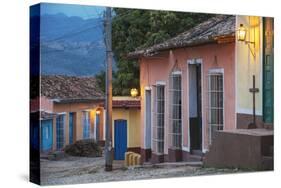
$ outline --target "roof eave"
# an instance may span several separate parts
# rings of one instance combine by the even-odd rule
[[[200,45],[215,44],[213,43],[222,44],[219,41],[220,38],[229,38],[233,37],[234,40],[229,40],[228,43],[233,42],[235,42],[235,37],[234,33],[231,33],[227,35],[216,36],[212,37],[212,38],[201,41],[197,41],[190,43],[184,44],[182,45],[170,46],[166,48],[162,48],[158,50],[152,50],[149,53],[144,51],[143,52],[139,52],[135,53],[133,52],[128,54],[128,59],[138,59],[142,57],[151,57],[161,52],[174,49],[184,48],[200,46]]]
[[[54,100],[54,103],[62,104],[71,103],[81,103],[96,102],[104,102],[105,98],[103,97],[98,97],[96,98],[82,98],[66,99],[58,99]]]

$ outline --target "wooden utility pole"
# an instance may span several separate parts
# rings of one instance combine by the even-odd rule
[[[107,7],[106,9],[105,18],[105,33],[106,53],[106,130],[105,151],[105,171],[112,171],[113,156],[112,147],[112,39],[111,35],[112,31],[111,18],[111,8]]]

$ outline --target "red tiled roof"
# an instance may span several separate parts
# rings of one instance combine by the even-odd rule
[[[138,100],[113,100],[113,105],[112,103],[113,108],[140,108],[140,101]]]
[[[201,45],[207,43],[216,42],[219,37],[225,37],[229,38],[233,43],[235,40],[235,16],[225,15],[218,15],[209,19],[204,22],[199,24],[193,28],[161,43],[152,46],[147,48],[141,49],[137,48],[135,51],[128,53],[128,58],[138,58],[141,56],[152,56],[160,52],[165,50],[185,47]]]
[[[41,78],[41,96],[44,96],[50,99],[56,99],[64,101],[67,100],[67,101],[80,100],[87,100],[104,99],[104,94],[100,88],[98,86],[95,77],[80,77],[72,76],[52,75],[42,75]]]

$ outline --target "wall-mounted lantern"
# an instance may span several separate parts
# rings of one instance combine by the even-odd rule
[[[246,39],[246,28],[242,25],[244,24],[240,24],[240,26],[237,32],[237,35],[238,41],[243,41],[243,43]]]
[[[240,25],[237,31],[237,37],[238,41],[243,42],[248,45],[249,48],[253,56],[255,57],[255,53],[253,49],[252,49],[250,45],[253,45],[254,50],[255,48],[255,43],[254,41],[250,41],[246,40],[247,30],[243,25],[244,24],[240,24]]]
[[[100,110],[96,110],[96,114],[98,115],[102,112]]]
[[[132,88],[130,91],[132,97],[136,97],[138,94],[138,90],[136,88]]]

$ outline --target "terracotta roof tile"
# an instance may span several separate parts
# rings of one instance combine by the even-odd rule
[[[128,58],[137,58],[140,56],[152,56],[156,54],[160,51],[177,48],[183,47],[194,46],[203,44],[207,43],[216,42],[217,37],[233,37],[233,42],[235,35],[235,16],[225,15],[219,15],[209,19],[203,23],[199,24],[191,29],[163,42],[144,49],[138,49],[128,54]]]
[[[44,96],[50,99],[68,100],[73,99],[104,99],[104,94],[98,86],[95,77],[79,77],[73,76],[51,75],[42,75],[41,78],[41,96]]]
[[[129,100],[113,100],[113,105],[112,103],[113,108],[140,108],[140,101],[138,100],[133,100],[135,101]]]

